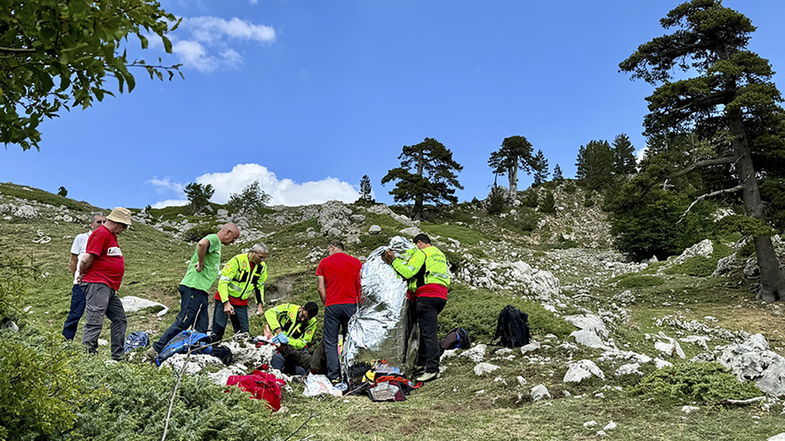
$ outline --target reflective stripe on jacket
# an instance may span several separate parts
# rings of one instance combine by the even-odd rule
[[[271,331],[280,328],[287,336],[289,340],[289,345],[296,349],[303,349],[311,343],[316,330],[317,322],[316,317],[311,317],[307,323],[298,323],[297,318],[300,306],[295,304],[282,304],[273,308],[267,309],[264,314],[265,319]]]
[[[247,253],[234,256],[226,263],[219,277],[218,290],[221,302],[225,303],[232,297],[242,300],[247,300],[253,291],[258,289],[259,293],[257,300],[261,299],[262,304],[264,299],[264,284],[268,277],[267,265],[263,260],[261,263],[253,265],[253,270],[251,270],[251,264]]]
[[[427,284],[436,284],[449,287],[451,282],[451,276],[448,269],[448,264],[445,256],[436,246],[431,246],[419,250],[415,250],[407,262],[397,257],[392,263],[393,268],[405,279],[409,281],[409,288],[413,293],[418,288]]]

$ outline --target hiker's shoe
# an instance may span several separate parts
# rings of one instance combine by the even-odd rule
[[[439,374],[438,372],[425,372],[415,378],[415,381],[420,382],[426,382],[434,380],[438,378]]]
[[[419,376],[425,373],[426,371],[426,367],[424,366],[415,366],[412,372],[413,376]]]
[[[157,351],[152,347],[145,352],[145,359],[149,362],[154,362],[158,356],[159,355]]]

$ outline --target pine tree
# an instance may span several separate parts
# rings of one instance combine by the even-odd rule
[[[58,195],[62,197],[66,197],[68,193],[68,191],[64,186],[60,186],[58,190]]]
[[[262,190],[259,181],[255,180],[244,188],[240,193],[232,193],[227,204],[228,208],[234,213],[249,216],[258,215],[261,211],[271,199],[271,195]]]
[[[563,176],[562,171],[559,165],[558,164],[554,167],[553,176],[553,181],[558,182],[562,181],[564,179]]]
[[[532,154],[532,145],[524,136],[512,136],[504,139],[499,150],[492,152],[487,162],[495,175],[507,174],[509,185],[508,189],[512,200],[517,194],[518,176],[519,168],[529,175],[533,169],[534,163],[534,158]]]
[[[455,174],[464,168],[453,159],[451,151],[436,139],[426,137],[423,142],[410,146],[403,146],[401,154],[398,158],[402,161],[400,167],[392,169],[382,178],[382,185],[392,181],[398,181],[390,192],[396,202],[414,201],[412,212],[413,218],[418,220],[423,218],[424,204],[429,202],[440,204],[444,201],[451,203],[456,203],[458,199],[454,195],[456,189],[463,189]]]
[[[547,181],[549,173],[548,168],[548,162],[543,153],[542,150],[538,150],[534,157],[532,169],[533,171],[533,186],[538,186],[542,184]]]
[[[582,181],[582,184],[591,190],[597,190],[604,189],[613,182],[613,177],[614,157],[613,152],[608,142],[604,140],[592,140],[585,146],[580,146],[576,164],[577,168],[575,177]]]
[[[187,184],[184,190],[193,214],[198,214],[209,205],[209,199],[214,195],[214,187],[210,184],[204,184],[194,183]]]
[[[635,149],[629,138],[626,134],[618,134],[613,142],[612,147],[614,158],[614,174],[619,175],[627,175],[634,174],[637,169],[636,159],[634,153]]]
[[[669,137],[687,132],[693,132],[712,147],[710,154],[690,155],[692,162],[670,177],[684,176],[696,169],[706,167],[717,168],[736,181],[737,185],[704,194],[697,199],[740,193],[748,218],[748,229],[753,238],[760,275],[759,297],[767,301],[781,300],[785,295],[785,280],[771,241],[773,230],[769,225],[761,192],[761,182],[771,178],[781,178],[785,169],[785,140],[783,122],[782,96],[772,81],[773,71],[768,61],[747,49],[750,35],[755,29],[748,17],[722,5],[720,0],[692,0],[677,6],[660,21],[664,28],[675,28],[675,32],[654,39],[639,46],[638,50],[620,64],[621,70],[658,87],[648,99],[650,113],[644,118],[645,134],[650,137]]]
[[[363,175],[360,182],[360,195],[356,203],[363,205],[370,205],[375,203],[374,199],[372,195],[372,190],[371,181],[368,175]]]

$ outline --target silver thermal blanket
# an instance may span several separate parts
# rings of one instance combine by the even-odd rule
[[[397,235],[390,240],[389,246],[380,247],[370,253],[361,270],[361,278],[363,299],[356,312],[349,321],[347,338],[341,355],[342,369],[345,377],[352,375],[353,367],[379,360],[386,360],[389,365],[404,370],[405,357],[409,328],[407,318],[406,282],[387,264],[383,261],[381,256],[386,249],[390,249],[399,255],[403,255],[404,251],[414,247],[413,242]]]

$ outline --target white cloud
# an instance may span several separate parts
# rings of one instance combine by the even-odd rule
[[[160,201],[155,203],[151,205],[151,208],[163,208],[173,206],[183,206],[188,204],[188,200],[182,199],[167,199],[169,200]]]
[[[644,147],[637,151],[635,153],[636,160],[638,164],[640,164],[642,160],[646,157],[647,153],[648,146],[644,146]]]
[[[172,41],[172,51],[180,60],[185,67],[196,69],[203,72],[211,72],[221,68],[235,68],[241,66],[243,62],[243,55],[232,46],[241,43],[271,44],[276,40],[277,36],[275,29],[269,26],[254,23],[236,17],[229,19],[211,16],[185,17],[176,32],[169,36]],[[151,45],[155,47],[163,47],[160,39],[153,35],[148,35]]]
[[[271,43],[275,41],[276,37],[276,31],[270,26],[254,24],[248,21],[235,17],[228,20],[219,17],[209,16],[187,18],[183,20],[183,25],[185,30],[189,31],[194,40],[205,43],[211,43],[222,42],[228,39],[239,39],[249,41],[256,41],[262,43]]]
[[[213,185],[215,192],[211,201],[218,203],[226,203],[231,193],[238,193],[254,181],[259,181],[261,189],[271,195],[271,205],[306,205],[323,203],[330,200],[337,200],[345,202],[354,202],[359,196],[358,191],[350,184],[337,178],[329,177],[316,181],[298,183],[289,178],[279,179],[276,174],[260,164],[252,163],[235,165],[230,172],[220,172],[204,174],[195,179],[196,183]],[[152,207],[159,208],[163,203],[178,202],[170,205],[182,205],[183,199],[171,200],[158,202]],[[185,197],[182,191],[183,185],[179,183],[180,191],[176,193],[179,198]],[[174,190],[175,186],[169,187]]]
[[[156,187],[156,191],[160,194],[164,194],[170,192],[183,193],[184,185],[174,182],[167,178],[163,179],[153,178],[145,182]]]

